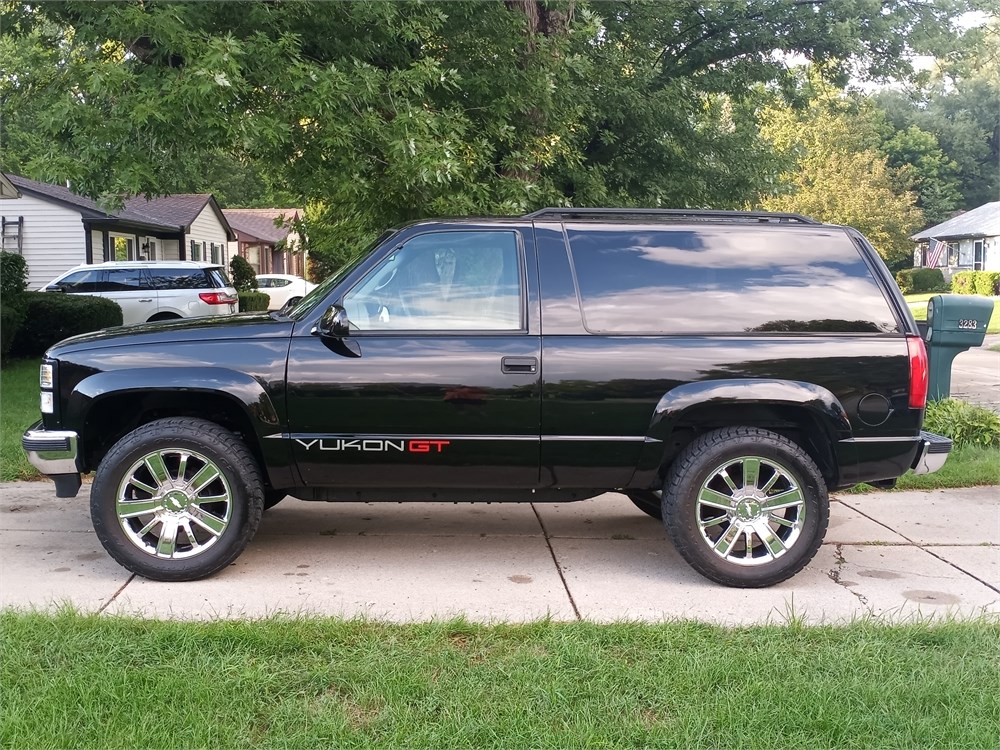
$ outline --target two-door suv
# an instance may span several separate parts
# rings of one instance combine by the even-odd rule
[[[858,231],[789,214],[649,210],[545,209],[523,217],[419,221],[392,231],[289,310],[111,329],[66,340],[48,350],[40,369],[43,420],[26,431],[22,444],[33,464],[54,479],[58,497],[76,496],[83,472],[96,472],[91,490],[92,523],[107,552],[131,571],[156,580],[187,580],[207,576],[233,562],[252,538],[266,509],[287,496],[319,501],[571,501],[616,489],[663,522],[677,550],[698,572],[724,585],[751,587],[775,584],[802,570],[819,548],[828,524],[828,491],[862,482],[890,484],[906,470],[935,471],[947,458],[951,442],[921,430],[928,376],[924,344],[897,287],[873,248]]]

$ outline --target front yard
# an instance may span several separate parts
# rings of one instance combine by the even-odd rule
[[[926,304],[929,299],[941,293],[923,293],[917,294],[905,295],[905,299],[916,320],[921,321],[926,320]],[[987,333],[1000,333],[1000,298],[993,298],[994,309],[987,329]]]

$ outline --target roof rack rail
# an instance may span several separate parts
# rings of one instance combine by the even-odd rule
[[[573,218],[608,218],[637,217],[666,220],[681,220],[685,219],[722,222],[737,222],[821,224],[816,220],[799,214],[771,212],[750,212],[719,210],[679,209],[611,208],[570,208],[548,207],[523,215],[527,219],[552,218],[558,219]]]

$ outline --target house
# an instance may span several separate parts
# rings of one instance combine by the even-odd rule
[[[229,246],[230,255],[239,255],[246,259],[257,273],[284,273],[304,277],[307,266],[307,251],[303,251],[302,239],[293,226],[305,212],[298,208],[265,208],[261,209],[224,209],[224,213],[237,238]]]
[[[914,267],[930,267],[932,259],[931,240],[946,243],[933,266],[941,268],[946,278],[959,271],[974,270],[1000,271],[1000,201],[985,204],[961,214],[910,237],[919,244],[914,253]]]
[[[63,186],[40,182],[9,174],[9,181],[22,196],[15,201],[3,200],[0,204],[2,219],[2,249],[23,254],[28,265],[29,288],[37,289],[74,266],[111,260],[199,260],[228,264],[227,246],[236,237],[214,197],[209,194],[181,194],[149,199],[137,197],[127,200],[121,210],[111,211]]]

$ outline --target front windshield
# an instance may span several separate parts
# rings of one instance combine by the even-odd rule
[[[377,247],[399,230],[393,229],[385,232],[376,239],[334,273],[317,286],[293,307],[284,313],[288,317],[294,320],[300,320],[328,296],[330,290],[352,271]]]

